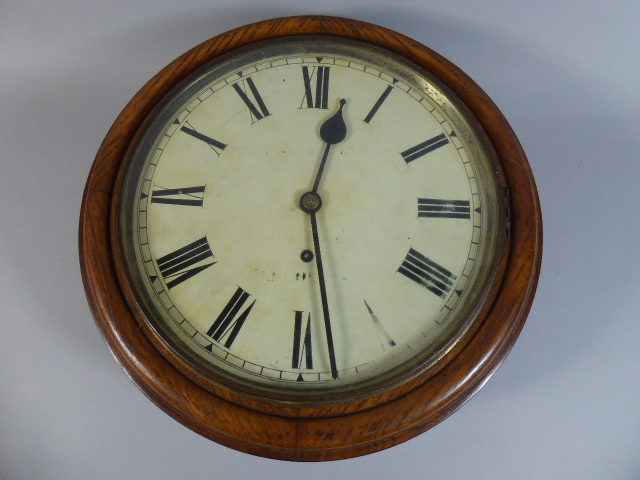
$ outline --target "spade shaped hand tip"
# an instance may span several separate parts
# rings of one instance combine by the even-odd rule
[[[342,111],[343,107],[346,103],[346,99],[340,99],[340,106],[337,112],[323,123],[320,129],[320,136],[323,141],[328,144],[336,144],[341,142],[345,139],[347,132],[347,128],[343,118]]]

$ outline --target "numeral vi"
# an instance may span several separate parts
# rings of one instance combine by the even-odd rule
[[[293,354],[292,357],[292,368],[297,369],[301,369],[302,367],[303,359],[306,369],[313,369],[311,333],[311,322],[310,313],[308,314],[305,327],[303,315],[305,313],[301,311],[295,311],[294,326]]]

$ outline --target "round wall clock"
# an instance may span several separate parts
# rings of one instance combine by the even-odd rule
[[[542,223],[535,185],[527,160],[512,130],[493,103],[463,72],[429,49],[400,34],[367,23],[333,17],[293,17],[260,22],[219,35],[183,55],[155,76],[122,111],[100,148],[88,179],[80,220],[80,258],[86,291],[96,322],[113,354],[140,389],[169,415],[201,435],[244,452],[286,460],[332,460],[366,454],[398,444],[432,427],[456,410],[480,388],[506,356],[520,332],[533,299],[541,259]]]

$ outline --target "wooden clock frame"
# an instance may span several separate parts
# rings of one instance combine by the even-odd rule
[[[539,274],[542,250],[542,220],[535,183],[525,155],[512,129],[495,105],[477,85],[455,66],[428,48],[403,35],[375,25],[336,17],[303,16],[268,20],[229,31],[199,45],[172,62],[143,87],[122,112],[107,135],[97,154],[86,185],[81,212],[79,238],[81,269],[87,297],[96,323],[113,354],[130,377],[155,404],[190,429],[216,442],[247,453],[279,459],[303,461],[333,460],[363,455],[387,448],[407,440],[434,426],[459,408],[485,383],[506,357],[523,327],[533,299]],[[217,56],[258,41],[296,35],[326,35],[368,42],[394,51],[427,69],[459,97],[477,120],[495,151],[508,187],[509,215],[508,251],[488,302],[469,335],[440,361],[437,367],[389,392],[349,403],[325,406],[277,405],[224,389],[215,390],[204,388],[171,362],[138,319],[142,313],[132,304],[118,276],[119,260],[115,246],[118,179],[131,146],[150,113],[166,94],[186,76]]]

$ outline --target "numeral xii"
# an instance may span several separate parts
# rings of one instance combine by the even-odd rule
[[[310,71],[308,66],[303,66],[302,69],[303,79],[305,94],[303,100],[303,105],[306,101],[306,108],[328,109],[329,82],[330,74],[330,67],[325,67],[321,66],[315,67]],[[315,75],[315,86],[311,83]]]

